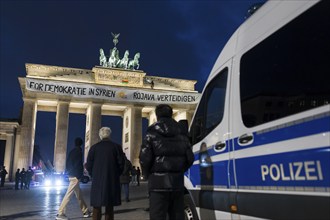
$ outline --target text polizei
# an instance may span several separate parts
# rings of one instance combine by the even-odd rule
[[[318,159],[317,161],[307,161],[291,162],[286,164],[284,163],[276,164],[276,163],[268,165],[261,165],[261,176],[263,181],[271,180],[274,181],[310,181],[323,180],[323,175],[322,170],[321,163]]]

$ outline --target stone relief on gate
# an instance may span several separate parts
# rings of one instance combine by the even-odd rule
[[[100,66],[105,67],[115,68],[119,68],[131,70],[135,70],[139,69],[139,64],[140,54],[139,52],[135,54],[133,59],[129,58],[129,50],[126,50],[122,58],[121,59],[119,55],[119,51],[116,47],[119,41],[118,38],[120,35],[120,33],[116,34],[112,33],[114,46],[110,51],[109,57],[108,60],[102,48],[100,48],[100,55],[99,59],[100,63]]]

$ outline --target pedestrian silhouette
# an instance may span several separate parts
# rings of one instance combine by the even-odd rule
[[[25,186],[26,182],[26,173],[25,168],[22,168],[22,171],[20,173],[20,178],[21,182],[20,185],[20,189],[22,189],[26,188],[26,184]]]
[[[19,182],[21,178],[20,177],[20,169],[17,169],[16,173],[15,174],[15,190],[19,190]]]
[[[5,166],[2,166],[0,173],[1,181],[1,182],[0,186],[3,187],[4,187],[4,184],[6,176],[8,173],[6,169],[5,170]]]
[[[26,189],[29,189],[30,187],[31,181],[34,174],[34,172],[31,167],[30,165],[29,168],[26,172]]]
[[[127,158],[125,154],[124,153],[125,163],[123,173],[121,174],[120,179],[121,189],[124,188],[125,197],[125,201],[128,202],[130,202],[129,197],[129,187],[130,177],[132,169],[132,165],[130,161]]]
[[[140,186],[140,181],[141,171],[139,167],[137,167],[136,172],[136,173],[137,186]]]
[[[79,181],[83,174],[84,168],[82,158],[83,158],[82,149],[83,140],[80,138],[75,138],[75,146],[70,152],[67,159],[66,164],[66,170],[68,173],[70,182],[65,195],[63,198],[57,214],[56,216],[56,220],[64,220],[68,219],[66,215],[66,207],[69,202],[72,195],[75,194],[77,199],[84,218],[91,217],[91,213],[87,206],[85,202],[80,188]]]
[[[137,183],[137,171],[135,166],[133,166],[132,169],[131,173],[132,177],[132,185],[138,184]]]

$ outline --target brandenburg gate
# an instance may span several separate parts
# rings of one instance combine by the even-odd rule
[[[37,64],[26,64],[26,77],[18,77],[24,103],[20,133],[12,169],[25,168],[32,165],[35,132],[37,116],[37,111],[56,112],[56,125],[54,149],[54,167],[57,172],[63,172],[65,168],[67,146],[69,113],[86,114],[85,143],[85,160],[91,146],[100,141],[98,134],[100,128],[103,115],[118,116],[123,118],[122,143],[123,150],[134,166],[139,166],[139,153],[142,140],[142,118],[147,118],[150,125],[156,121],[155,106],[161,103],[169,104],[173,107],[174,117],[177,121],[183,119],[191,120],[195,108],[200,98],[200,94],[194,89],[196,81],[153,76],[149,76],[144,72],[135,68],[137,66],[129,66],[129,62],[120,67],[120,59],[115,63],[110,61],[112,54],[109,58],[109,63],[100,49],[100,66],[96,66],[90,70]]]

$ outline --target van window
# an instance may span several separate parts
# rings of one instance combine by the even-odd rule
[[[326,105],[330,103],[330,88],[329,84],[330,80],[329,67],[330,35],[330,28],[329,24],[330,18],[330,7],[328,1],[322,1],[306,12],[299,16],[244,54],[241,59],[240,68],[240,84],[241,106],[242,119],[246,127],[251,127],[321,106]]]
[[[228,70],[227,68],[221,72],[209,83],[205,89],[198,108],[195,115],[194,120],[192,123],[190,133],[192,137],[192,143],[194,144],[200,141],[218,125],[221,121],[223,117],[225,101],[226,90]]]

